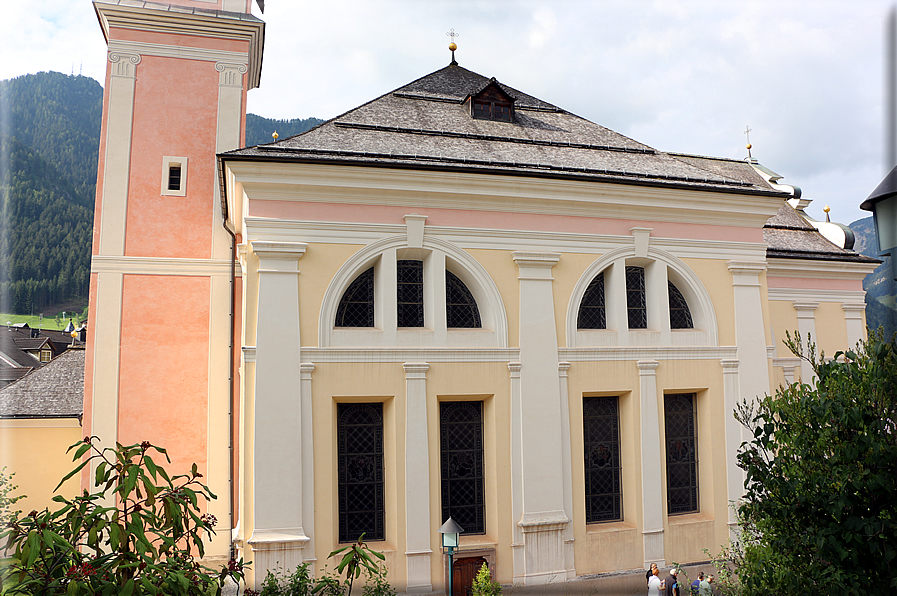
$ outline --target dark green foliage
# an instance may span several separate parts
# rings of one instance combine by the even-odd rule
[[[897,466],[897,346],[874,333],[867,343],[828,362],[811,347],[808,354],[801,354],[799,336],[786,342],[795,354],[811,362],[818,377],[815,387],[797,382],[761,400],[756,411],[744,404],[737,418],[753,431],[753,438],[738,455],[739,464],[746,472],[746,495],[739,509],[746,530],[743,558],[737,571],[746,593],[811,595],[840,593],[861,595],[891,593],[897,588]]]
[[[69,500],[62,496],[53,497],[61,506],[57,511],[30,512],[27,516],[15,519],[0,534],[14,554],[1,579],[3,594],[62,596],[162,595],[211,596],[218,594],[228,578],[238,582],[243,578],[243,562],[232,561],[218,571],[205,568],[194,560],[204,555],[204,540],[214,534],[215,516],[200,513],[203,503],[215,498],[207,486],[203,485],[195,464],[187,475],[170,476],[151,456],[169,461],[165,450],[147,443],[100,449],[95,438],[86,438],[69,448],[77,465],[60,483],[88,468],[96,489]]]
[[[8,107],[8,118],[4,119],[0,131],[0,311],[21,314],[40,312],[46,307],[71,301],[85,303],[88,295],[92,224],[103,90],[94,79],[57,73],[38,73],[0,82],[0,105]]]
[[[0,81],[0,105],[9,106],[9,119],[4,124],[7,129],[0,132],[35,150],[69,182],[74,191],[75,200],[92,210],[94,200],[102,110],[103,89],[95,79],[81,76],[69,76],[55,72],[43,72]]]
[[[266,118],[252,114],[246,114],[246,146],[249,147],[273,142],[272,133],[277,132],[280,140],[302,133],[324,122],[324,120],[314,118],[283,120]]]

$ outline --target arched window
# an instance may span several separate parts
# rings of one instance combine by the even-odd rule
[[[628,266],[625,269],[628,322],[629,329],[647,329],[647,308],[645,288],[645,271],[644,267]]]
[[[582,329],[606,329],[605,295],[604,272],[601,272],[592,280],[583,296],[577,318],[577,328]]]
[[[472,294],[465,284],[455,275],[446,269],[445,273],[446,289],[446,323],[448,328],[482,328],[479,310]]]
[[[344,293],[340,301],[337,311],[335,323],[335,327],[374,327],[374,268],[371,267],[360,274],[350,285]]]
[[[672,282],[668,280],[669,300],[670,324],[671,329],[693,329],[694,327],[692,316],[687,303],[682,294]]]

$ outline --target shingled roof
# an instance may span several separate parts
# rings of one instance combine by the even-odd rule
[[[452,64],[328,121],[304,133],[269,144],[223,153],[221,159],[315,162],[437,169],[462,169],[505,174],[584,178],[649,185],[667,185],[728,192],[785,195],[772,187],[745,162],[664,153],[499,82]],[[515,99],[513,122],[473,119],[463,101],[492,82]]]
[[[70,349],[52,360],[40,368],[34,370],[17,381],[0,390],[0,418],[63,418],[80,417],[83,411],[84,371],[84,349]]]
[[[785,202],[776,215],[768,220],[763,230],[764,241],[767,245],[767,257],[776,258],[794,258],[818,260],[848,261],[874,264],[882,261],[837,246],[823,236],[793,208]]]

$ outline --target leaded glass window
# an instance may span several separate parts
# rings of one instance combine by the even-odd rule
[[[441,519],[451,517],[469,534],[485,534],[484,498],[483,425],[482,402],[474,401],[440,402],[440,434],[442,513]]]
[[[335,323],[335,327],[374,327],[374,268],[371,267],[359,275],[349,286],[343,295],[338,306]]]
[[[446,320],[448,328],[481,328],[481,320],[476,302],[472,294],[465,284],[455,275],[446,269],[445,273],[446,289]]]
[[[584,397],[583,408],[586,519],[587,523],[622,520],[618,402],[618,397]]]
[[[664,396],[668,514],[698,512],[698,471],[695,394],[670,394]]]
[[[645,286],[645,271],[643,267],[627,266],[625,270],[627,297],[628,325],[629,329],[647,329],[647,316]]]
[[[351,542],[357,540],[363,532],[367,540],[385,540],[384,524],[383,415],[382,403],[339,403],[337,408],[338,472],[339,542]]]
[[[397,327],[424,327],[423,283],[423,262],[418,260],[398,260],[397,265]]]
[[[587,288],[584,294],[581,302],[577,320],[577,328],[582,329],[606,329],[605,291],[604,282],[604,273],[600,272],[592,281]]]
[[[668,282],[669,296],[670,322],[671,329],[690,329],[694,328],[692,317],[688,305],[683,296],[676,286],[670,281]]]

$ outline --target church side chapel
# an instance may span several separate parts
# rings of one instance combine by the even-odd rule
[[[213,505],[222,527],[209,552],[224,556],[231,545],[252,565],[248,585],[258,586],[267,571],[307,563],[318,574],[330,552],[363,536],[385,556],[390,584],[407,593],[442,592],[453,572],[458,595],[485,561],[501,584],[529,585],[578,580],[581,576],[703,560],[728,539],[735,521],[729,504],[742,496],[744,478],[734,459],[745,432],[731,415],[737,403],[813,375],[781,342],[787,331],[799,331],[830,354],[865,337],[863,278],[878,262],[852,251],[852,237],[840,225],[809,219],[800,190],[750,156],[744,160],[669,153],[654,149],[457,63],[453,44],[450,64],[294,137],[247,149],[242,146],[246,90],[259,84],[264,24],[251,16],[246,0],[219,0],[218,10],[204,12],[189,0],[177,11],[126,1],[95,3],[110,44],[111,87],[106,100],[96,232],[113,240],[95,244],[91,314],[97,330],[89,341],[84,423],[107,442],[145,435],[176,442],[181,460],[198,460],[219,500]],[[200,422],[186,432],[164,408],[145,417],[143,373],[132,347],[148,342],[127,313],[144,300],[160,300],[185,314],[191,339],[152,335],[157,363],[180,384],[171,408],[194,412]],[[145,127],[129,127],[130,144],[121,144],[122,128],[155,108],[150,90],[170,69],[184,69],[205,92],[170,90],[170,96],[210,130],[183,143],[181,130],[160,128],[133,154]],[[450,516],[463,529],[452,572],[438,530]],[[149,229],[178,214],[190,221],[168,243],[153,242]],[[180,51],[167,50],[179,35]]]

